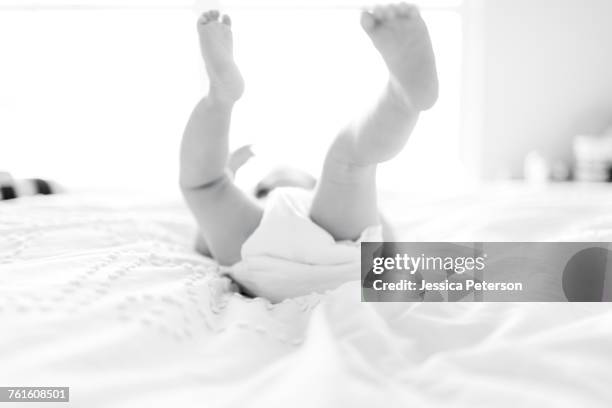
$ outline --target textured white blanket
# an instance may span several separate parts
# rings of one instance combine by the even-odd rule
[[[360,304],[359,283],[352,282],[326,294],[297,298],[274,305],[263,299],[247,299],[235,293],[229,281],[219,276],[216,264],[192,252],[193,223],[180,203],[155,202],[147,197],[138,202],[96,197],[62,196],[29,199],[0,205],[0,386],[71,386],[71,407],[234,406],[238,407],[301,406],[391,406],[578,406],[607,407],[612,406],[612,305],[601,304]],[[591,189],[582,196],[571,189],[549,191],[495,191],[433,204],[401,197],[385,202],[390,218],[400,218],[400,237],[437,240],[534,239],[612,239],[612,191]]]

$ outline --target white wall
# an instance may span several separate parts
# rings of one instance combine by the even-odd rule
[[[530,150],[538,149],[554,158],[571,159],[571,137],[578,133],[600,132],[612,123],[612,0],[485,0],[484,5],[484,67],[482,167],[485,178],[490,179],[510,174],[521,176],[523,156]]]

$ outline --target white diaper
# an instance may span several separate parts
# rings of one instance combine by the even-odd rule
[[[360,242],[365,241],[382,241],[382,229],[380,225],[367,228],[356,242],[346,241],[338,242],[326,231],[311,221],[308,215],[313,193],[302,189],[292,188],[280,188],[273,191],[269,196],[261,223],[241,248],[242,261],[223,270],[253,295],[265,297],[276,302],[289,298],[333,289],[348,281],[360,279]]]

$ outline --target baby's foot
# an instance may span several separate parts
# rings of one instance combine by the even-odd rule
[[[227,102],[233,102],[237,100],[241,97],[244,90],[244,82],[241,74],[234,60],[233,53],[233,37],[231,29],[231,21],[228,15],[221,16],[218,11],[213,10],[205,13],[199,18],[197,25],[200,41],[202,55],[204,59],[210,83],[210,94]]]
[[[396,5],[378,6],[371,12],[363,12],[361,18],[362,26],[382,56],[390,72],[391,78],[391,84],[416,110],[427,110],[435,104],[438,96],[438,83],[435,60],[430,38],[427,28],[416,7],[405,3]]]

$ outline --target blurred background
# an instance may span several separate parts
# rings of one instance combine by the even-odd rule
[[[58,181],[68,189],[177,190],[178,149],[184,125],[195,103],[206,92],[207,82],[199,52],[195,23],[199,12],[216,7],[233,16],[237,58],[246,80],[246,94],[237,106],[232,125],[232,147],[252,144],[258,156],[243,178],[257,178],[273,163],[290,163],[317,175],[327,147],[339,128],[372,102],[385,80],[384,65],[359,26],[359,9],[375,3],[358,0],[229,0],[221,1],[155,0],[0,0],[0,169],[17,177],[42,177]],[[383,166],[378,176],[381,188],[396,191],[419,189],[462,189],[485,181],[520,180],[542,183],[553,180],[610,181],[612,172],[612,23],[612,2],[605,0],[421,0],[419,4],[430,29],[438,62],[441,87],[440,102],[422,117],[406,150],[395,160]]]

